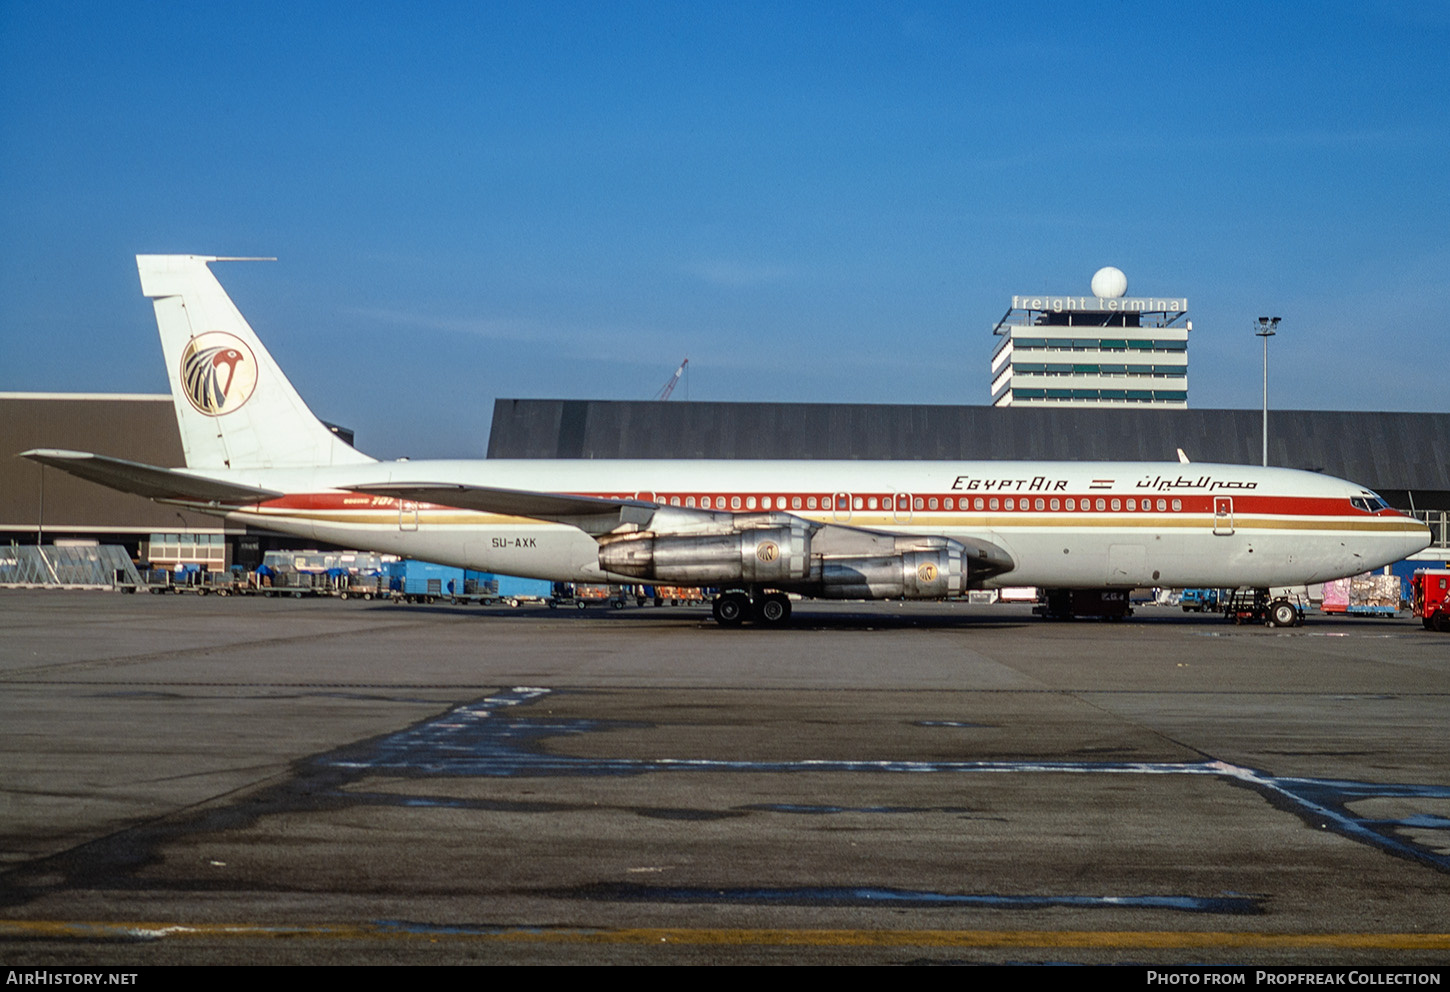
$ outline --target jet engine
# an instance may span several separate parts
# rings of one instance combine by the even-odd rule
[[[809,578],[811,567],[811,532],[806,526],[785,525],[743,529],[721,534],[673,535],[645,532],[616,537],[600,545],[599,564],[604,570],[637,578],[689,585],[764,584],[774,586],[794,586]]]
[[[812,565],[809,593],[820,598],[837,599],[937,599],[960,595],[967,589],[967,569],[961,545],[951,542],[955,546],[908,551],[895,555],[868,557],[821,558]]]

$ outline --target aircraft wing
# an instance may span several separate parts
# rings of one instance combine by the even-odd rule
[[[596,538],[604,538],[628,523],[670,537],[702,537],[706,535],[737,534],[746,529],[765,527],[796,528],[810,533],[815,550],[827,556],[893,556],[911,549],[955,545],[970,562],[974,575],[995,575],[1016,567],[1008,552],[987,540],[958,535],[952,539],[871,530],[840,524],[825,524],[785,512],[739,513],[670,506],[644,500],[594,497],[445,483],[385,483],[348,487],[359,492],[492,513],[546,520],[577,527]]]
[[[359,492],[417,502],[425,502],[471,510],[544,520],[575,526],[594,536],[606,533],[624,524],[646,525],[653,517],[659,505],[648,501],[593,497],[446,483],[382,483],[374,485],[357,485],[348,487]]]
[[[212,480],[180,471],[90,453],[57,449],[31,449],[18,456],[59,469],[74,476],[118,490],[157,500],[212,504],[220,506],[252,504],[280,497],[283,493],[262,488]]]

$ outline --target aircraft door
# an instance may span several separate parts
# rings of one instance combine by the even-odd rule
[[[902,524],[910,523],[913,515],[913,501],[910,493],[895,493],[892,508],[894,522]]]
[[[1213,534],[1218,535],[1232,535],[1234,531],[1234,525],[1233,502],[1232,497],[1222,496],[1216,496],[1214,502]]]
[[[399,500],[399,517],[398,522],[400,531],[418,531],[418,505],[415,501]]]
[[[832,512],[833,518],[836,522],[843,523],[848,522],[852,515],[852,498],[850,493],[844,492],[836,492],[833,497]]]

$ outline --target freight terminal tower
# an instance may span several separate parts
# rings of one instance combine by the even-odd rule
[[[1105,267],[1093,276],[1090,295],[1013,295],[1010,308],[992,330],[999,338],[991,360],[991,396],[993,406],[1079,406],[1187,408],[1187,344],[1192,324],[1187,318],[1187,298],[1126,296],[1127,278],[1118,268]]]

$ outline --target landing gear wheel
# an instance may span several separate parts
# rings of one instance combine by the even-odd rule
[[[754,607],[754,615],[756,622],[764,626],[783,626],[789,621],[791,610],[791,604],[789,598],[783,594],[773,593],[756,600]]]
[[[750,611],[750,600],[744,593],[735,592],[722,595],[716,598],[712,605],[713,618],[722,626],[735,627],[742,623]]]
[[[1276,627],[1293,627],[1298,621],[1298,613],[1293,604],[1285,600],[1278,600],[1270,606],[1270,625]]]

